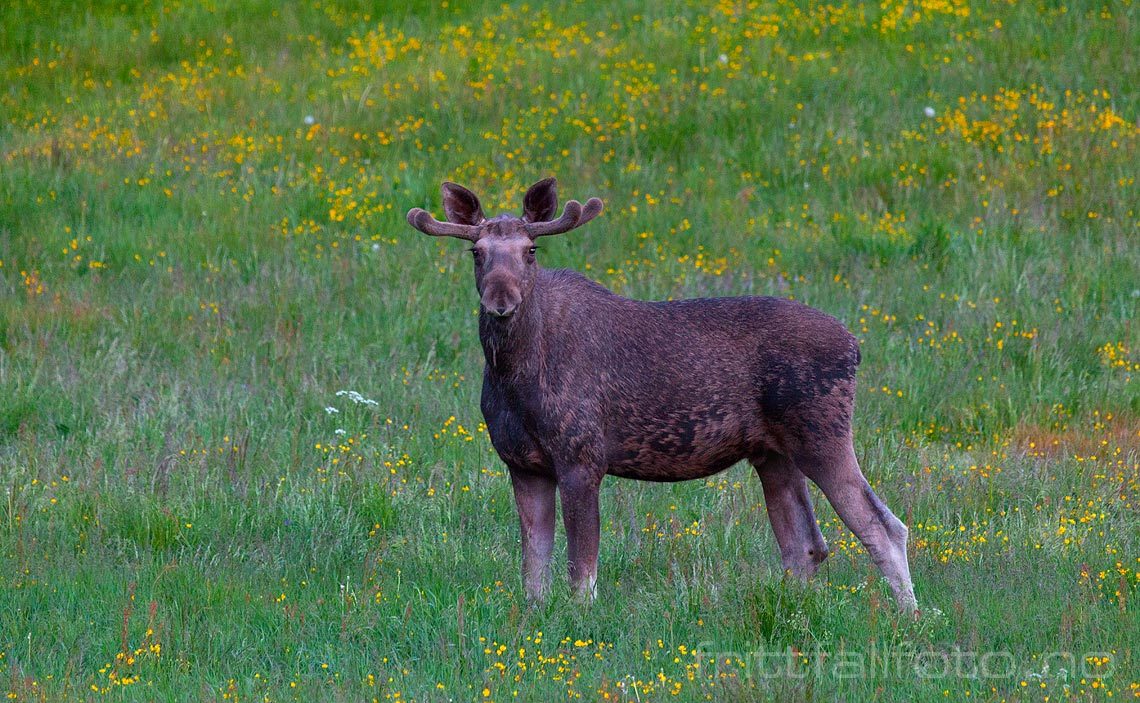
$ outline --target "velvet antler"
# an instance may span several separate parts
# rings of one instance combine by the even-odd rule
[[[547,222],[530,223],[525,226],[525,230],[532,239],[542,236],[561,234],[583,225],[598,215],[603,210],[603,202],[597,198],[590,198],[584,207],[576,199],[566,202],[563,213],[559,219]]]

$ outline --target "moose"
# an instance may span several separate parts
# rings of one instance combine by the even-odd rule
[[[875,494],[860,469],[853,446],[852,416],[860,352],[857,340],[837,319],[803,304],[776,297],[728,297],[649,302],[627,299],[571,270],[542,268],[536,260],[537,238],[565,233],[586,224],[603,210],[602,200],[567,201],[559,217],[556,179],[547,177],[530,187],[523,198],[521,218],[510,213],[487,218],[476,194],[450,181],[442,184],[443,222],[418,207],[407,212],[408,224],[426,234],[470,241],[476,288],[480,296],[479,335],[486,360],[480,405],[493,446],[509,471],[520,521],[523,583],[528,597],[541,602],[549,592],[557,495],[567,536],[568,571],[572,591],[585,598],[595,598],[600,535],[599,488],[605,475],[669,483],[707,477],[747,459],[760,477],[766,508],[786,572],[809,580],[829,553],[814,514],[806,479],[812,479],[863,545],[887,582],[901,611],[914,612],[916,605],[906,554],[908,529]]]

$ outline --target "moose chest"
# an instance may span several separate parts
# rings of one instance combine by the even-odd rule
[[[510,386],[496,380],[489,370],[485,372],[481,398],[481,409],[492,444],[499,456],[508,467],[525,470],[535,473],[551,473],[553,467],[548,454],[535,438],[539,429],[533,421],[528,422],[527,417],[534,417],[542,398],[529,394],[520,394]]]
[[[506,381],[489,369],[485,372],[481,403],[481,407],[492,443],[500,457],[511,468],[549,474],[554,472],[557,466],[589,466],[602,470],[606,463],[608,436],[607,425],[600,399],[592,393],[574,392],[575,383],[559,383],[561,392],[553,392],[550,386],[534,382]]]

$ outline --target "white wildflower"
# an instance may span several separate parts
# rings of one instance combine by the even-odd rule
[[[357,391],[349,390],[342,390],[336,392],[337,397],[347,396],[353,403],[376,407],[380,404],[376,401],[365,397]]]

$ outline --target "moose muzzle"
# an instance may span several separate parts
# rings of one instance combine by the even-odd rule
[[[521,291],[517,285],[502,280],[488,280],[481,297],[481,305],[488,314],[498,318],[507,318],[511,316],[517,311],[522,299]]]

